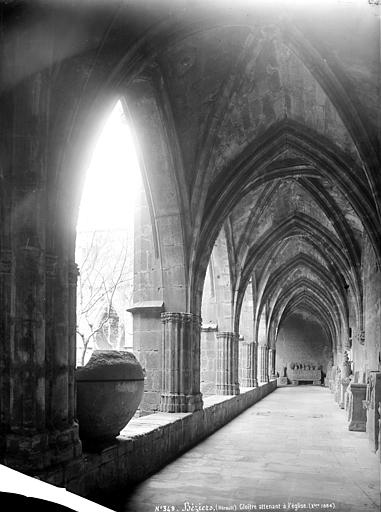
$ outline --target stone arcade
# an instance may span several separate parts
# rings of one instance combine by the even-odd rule
[[[365,0],[287,7],[282,1],[250,2],[124,0],[63,2],[9,0],[0,4],[0,215],[1,463],[86,496],[142,479],[276,389],[276,379],[324,381],[346,413],[350,430],[368,432],[371,452],[378,449],[381,355],[381,154],[379,6]],[[75,353],[77,268],[75,260],[76,224],[86,164],[104,121],[119,99],[136,138],[144,184],[135,218],[134,295],[134,351],[146,372],[144,398],[140,406],[141,418],[132,421],[138,436],[121,436],[105,450],[89,454],[83,449],[76,415]],[[310,363],[309,374],[291,379],[291,362]]]

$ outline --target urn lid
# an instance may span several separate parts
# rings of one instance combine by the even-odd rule
[[[113,350],[95,350],[86,365],[76,369],[76,381],[100,380],[115,381],[129,381],[144,380],[144,372],[140,364],[132,352]]]

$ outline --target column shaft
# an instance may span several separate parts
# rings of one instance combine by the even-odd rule
[[[192,412],[202,408],[202,397],[200,391],[200,336],[201,320],[199,316],[189,313],[174,313],[168,312],[161,315],[162,321],[162,392],[160,404],[160,410],[166,412]]]
[[[259,381],[263,383],[265,382],[269,382],[268,369],[268,347],[263,345],[258,345],[258,349],[259,377]]]
[[[272,348],[270,348],[269,351],[269,363],[268,369],[269,375],[271,379],[275,379],[276,377],[275,368],[276,354],[276,350]]]
[[[217,375],[216,388],[217,394],[224,395],[235,395],[239,394],[238,369],[238,358],[239,354],[238,343],[238,335],[231,332],[219,332],[217,335]]]

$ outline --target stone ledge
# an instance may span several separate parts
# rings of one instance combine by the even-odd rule
[[[97,501],[122,488],[126,494],[128,487],[145,479],[187,450],[226,424],[239,414],[276,389],[276,381],[272,381],[255,388],[241,388],[241,394],[229,396],[211,396],[204,399],[204,409],[191,413],[167,413],[161,412],[138,418],[133,418],[113,444],[95,453],[84,454],[82,460],[65,466],[63,473],[61,468],[38,475],[40,479],[65,487],[72,492]],[[77,467],[79,462],[82,470]]]
[[[159,314],[163,312],[164,310],[164,305],[163,301],[143,301],[135,303],[132,306],[125,310],[127,311],[134,314],[135,313],[140,313],[151,314],[155,313]]]

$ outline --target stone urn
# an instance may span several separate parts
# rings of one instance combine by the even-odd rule
[[[77,416],[79,424],[79,431],[81,439],[89,444],[108,442],[116,437],[134,415],[142,399],[144,388],[144,371],[135,356],[131,352],[112,350],[95,350],[85,366],[77,368],[76,373],[77,397]]]

